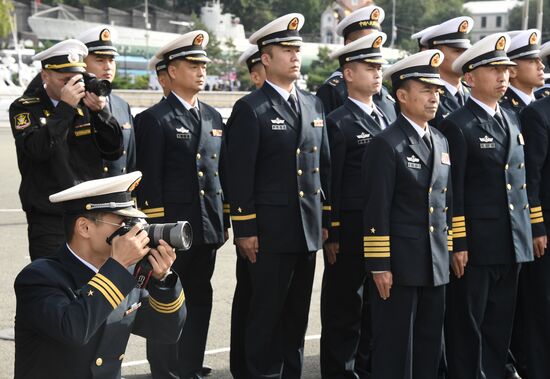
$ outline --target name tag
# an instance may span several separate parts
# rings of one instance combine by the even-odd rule
[[[312,123],[313,127],[317,128],[321,128],[324,126],[324,122],[323,119],[314,119]]]
[[[177,133],[176,135],[177,139],[183,139],[187,140],[192,138],[191,137],[190,133]]]
[[[496,147],[495,143],[492,141],[494,140],[493,138],[486,135],[483,137],[479,138],[480,142],[480,148],[483,149],[492,149]]]
[[[272,124],[271,127],[272,130],[287,130],[287,128],[286,124]]]
[[[451,165],[449,155],[448,153],[442,153],[441,158],[441,163],[447,165]]]
[[[356,134],[358,146],[359,145],[367,144],[370,140],[371,138],[371,134],[365,133],[364,132],[359,135],[357,135]]]

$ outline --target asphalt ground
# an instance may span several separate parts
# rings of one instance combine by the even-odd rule
[[[21,208],[18,192],[20,177],[17,164],[14,142],[9,127],[0,124],[0,271],[0,279],[0,338],[12,333],[16,302],[13,287],[13,282],[18,272],[29,263],[26,220]],[[230,320],[232,299],[235,286],[235,251],[233,246],[227,243],[218,252],[216,267],[212,281],[214,290],[214,301],[206,352],[205,363],[212,366],[214,370],[210,378],[230,379],[229,364]],[[307,379],[320,378],[319,367],[320,301],[320,286],[323,268],[322,255],[318,253],[315,279],[310,310],[309,323],[305,345],[304,372],[302,377]],[[151,378],[149,366],[146,360],[145,341],[142,337],[131,336],[123,364],[123,376],[127,379],[142,379]],[[10,340],[0,339],[0,379],[13,378],[14,352],[14,342]]]

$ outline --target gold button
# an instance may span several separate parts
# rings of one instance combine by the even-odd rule
[[[312,151],[315,152],[319,149],[318,148],[317,146],[313,146]]]
[[[217,154],[213,154],[211,158],[214,159],[218,158],[217,157]]]
[[[448,207],[445,207],[444,210],[444,212],[447,212],[448,211]]]
[[[101,366],[103,362],[102,358],[97,358],[95,362],[96,364],[96,366]]]
[[[521,188],[524,189],[526,189],[526,184],[524,183]]]
[[[510,210],[514,210],[514,205],[513,204],[509,204],[509,208]]]
[[[511,184],[508,183],[506,186],[507,190],[511,190],[512,188]]]
[[[315,173],[319,173],[320,169],[317,167],[312,171]]]
[[[198,174],[199,177],[203,177],[204,175],[205,174],[201,171],[199,171]]]
[[[431,187],[429,187],[428,192],[428,193],[432,193],[433,188]]]
[[[123,155],[126,155],[127,153],[125,149],[123,152]]]
[[[434,228],[435,227],[431,226],[430,225],[429,230],[431,233],[434,232]]]
[[[108,172],[108,167],[104,167],[103,170],[104,172]]]
[[[443,188],[443,193],[446,193],[448,190],[448,188],[446,187]]]
[[[196,159],[199,160],[201,159],[201,154],[199,153],[196,154]]]
[[[525,204],[524,207],[524,209],[528,209],[529,208],[529,204]]]
[[[509,168],[509,164],[506,164],[504,168],[506,170],[510,169]]]
[[[296,153],[298,156],[301,152],[300,148],[299,147],[296,151]]]
[[[433,213],[434,212],[434,208],[433,207],[429,207],[429,213]]]
[[[217,171],[214,173],[214,176],[218,176],[219,175]]]
[[[299,195],[300,197],[304,197],[304,192],[303,191],[299,191]]]
[[[124,173],[125,171],[126,173],[126,167],[123,167],[121,171]]]
[[[519,168],[521,169],[525,166],[523,162],[519,164]]]
[[[205,191],[204,190],[200,190],[200,195],[203,196],[205,195]]]
[[[304,173],[303,172],[300,168],[297,172],[297,175],[300,176]]]
[[[125,355],[126,354],[122,354],[119,356],[119,360],[122,361],[124,359]]]

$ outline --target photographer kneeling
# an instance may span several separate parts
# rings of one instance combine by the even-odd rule
[[[34,261],[22,270],[15,280],[15,289],[17,300],[15,331],[15,379],[35,379],[48,378],[65,379],[120,378],[122,363],[130,332],[161,343],[175,343],[179,338],[186,315],[183,290],[179,278],[169,270],[176,257],[175,250],[162,239],[155,248],[149,247],[150,238],[140,225],[136,224],[123,234],[118,231],[133,219],[147,217],[134,207],[130,194],[141,178],[140,171],[124,175],[85,182],[49,197],[51,202],[60,203],[65,212],[64,223],[68,240],[54,256]],[[143,259],[147,260],[152,268],[151,279],[143,290],[136,288],[137,282],[129,269]]]

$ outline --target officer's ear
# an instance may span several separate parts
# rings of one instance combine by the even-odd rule
[[[510,66],[509,69],[509,77],[510,79],[514,79],[517,78],[518,74],[518,67],[516,66]]]
[[[463,78],[466,83],[470,88],[474,88],[475,87],[475,83],[474,76],[472,73],[473,72],[468,72],[466,73],[465,73]]]
[[[345,82],[353,82],[353,77],[355,66],[353,63],[347,63],[349,64],[345,64],[342,72]]]
[[[86,239],[90,238],[90,223],[93,223],[94,221],[90,219],[83,216],[80,216],[76,218],[74,225],[74,236],[78,236],[78,237]]]

